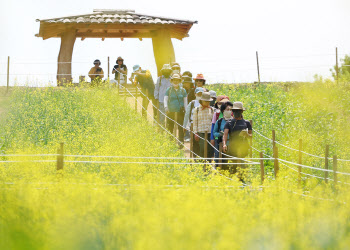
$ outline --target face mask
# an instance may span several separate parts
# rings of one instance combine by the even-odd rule
[[[171,73],[169,72],[164,72],[163,75],[165,78],[169,78]]]
[[[200,96],[196,96],[196,100],[200,101],[199,100],[202,98]]]
[[[221,108],[221,104],[219,104],[217,106],[219,110]]]
[[[227,119],[231,118],[232,112],[231,110],[227,110],[229,111],[224,111],[224,113],[223,114],[226,119]]]
[[[178,83],[174,84],[176,83],[171,84],[174,85],[172,86],[176,88],[180,85]]]

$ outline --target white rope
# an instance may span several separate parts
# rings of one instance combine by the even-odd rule
[[[14,154],[1,154],[0,157],[39,157],[54,156],[59,156],[59,154],[38,154],[36,155],[32,154],[27,155],[23,154],[23,155],[18,154],[20,155]]]
[[[300,152],[302,153],[316,158],[325,159],[325,157],[312,154],[308,153],[309,152],[301,151],[299,150],[285,145],[277,141],[275,141],[275,143],[281,146],[294,151]],[[273,140],[263,135],[257,131],[258,130],[253,129],[254,132],[266,139],[270,141],[271,142],[273,142]],[[350,162],[350,160],[344,159],[337,159],[337,161]],[[329,161],[330,160],[334,159],[332,157],[328,157]]]
[[[160,165],[201,165],[212,164],[217,165],[215,164],[222,165],[256,165],[261,163],[214,163],[206,162],[208,163],[194,162],[181,162],[183,163],[175,162],[128,162],[108,161],[65,161],[63,162],[72,163],[83,163],[102,164],[141,164]]]
[[[19,163],[23,162],[21,163],[28,162],[57,162],[57,160],[29,160],[27,161],[0,161],[0,163]]]
[[[198,158],[194,158],[172,157],[147,157],[129,156],[100,156],[82,155],[63,155],[66,157],[86,158],[114,158],[133,159],[154,159],[181,160],[198,160]],[[254,160],[271,160],[275,158],[237,158],[237,160],[249,159]],[[201,160],[213,160],[214,158],[201,158]],[[226,160],[229,158],[215,158],[216,161],[217,160]]]

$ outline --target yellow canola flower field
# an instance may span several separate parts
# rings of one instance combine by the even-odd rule
[[[56,171],[56,156],[1,156],[0,169],[0,249],[350,249],[350,201],[349,190],[346,185],[338,185],[337,190],[332,186],[310,180],[303,185],[303,190],[299,189],[295,173],[281,167],[279,179],[275,180],[269,172],[262,187],[256,166],[249,166],[249,185],[244,188],[234,175],[231,180],[212,171],[203,172],[202,166],[182,164],[183,160],[175,160],[181,164],[165,164],[173,160],[117,158],[85,158],[65,156],[64,170]],[[93,89],[72,89],[44,88],[40,89],[18,88],[12,93],[6,113],[2,114],[0,125],[1,155],[55,154],[60,142],[65,142],[65,155],[168,157],[185,157],[172,138],[151,125],[130,107],[126,106],[115,90]],[[102,161],[129,162],[158,161],[164,164],[110,163],[99,163]],[[73,162],[69,161],[91,161],[87,162]]]

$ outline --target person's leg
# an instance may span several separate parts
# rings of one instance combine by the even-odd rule
[[[173,133],[174,126],[174,122],[173,121],[175,118],[175,113],[173,112],[168,112],[168,114],[167,114],[170,119],[167,120],[167,127],[170,133]]]
[[[148,97],[142,96],[142,104],[143,108],[142,109],[142,113],[143,117],[147,117],[146,113],[148,112],[146,111],[148,108],[149,100],[146,98]]]
[[[204,135],[205,137],[204,133],[198,133],[198,134],[201,138],[199,140],[199,155],[200,157],[204,157],[204,147],[205,143],[204,143],[205,141],[204,140]],[[202,137],[203,139],[201,139]]]
[[[196,155],[198,155],[199,155],[199,142],[194,139],[194,135],[193,138],[193,152],[195,153],[194,157],[198,157]]]
[[[211,144],[210,139],[211,135],[209,132],[208,137],[209,142],[207,142],[208,144],[208,158],[213,158],[214,156],[214,148],[212,147],[215,147]]]
[[[161,113],[162,112],[165,114],[164,102],[163,104],[163,102],[159,102],[159,110],[162,111],[160,112],[158,113],[160,114],[159,119],[160,122],[164,127],[165,123],[165,116]]]
[[[152,100],[153,114],[154,119],[157,119],[158,113],[157,104],[158,106],[158,100],[154,98],[153,94],[150,98]]]
[[[178,125],[177,127],[178,127],[179,140],[183,143],[184,143],[184,134],[183,127],[182,127]],[[177,115],[177,123],[181,125],[183,125],[184,117],[184,113],[182,112],[178,112]]]

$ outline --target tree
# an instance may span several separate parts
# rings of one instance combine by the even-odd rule
[[[339,79],[341,79],[345,80],[345,79],[349,80],[350,78],[350,57],[349,55],[345,55],[344,59],[340,59],[340,64],[342,65],[338,65],[339,71],[338,70],[338,75]],[[337,79],[336,72],[336,65],[330,70],[332,73],[332,75],[335,80]]]

